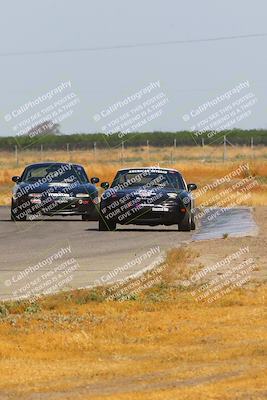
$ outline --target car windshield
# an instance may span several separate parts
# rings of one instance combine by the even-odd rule
[[[124,188],[130,187],[131,188],[146,186],[149,187],[161,187],[177,189],[185,189],[185,185],[183,180],[181,176],[178,172],[174,171],[162,170],[151,170],[148,169],[144,170],[129,170],[119,171],[116,176],[111,186],[113,188],[118,186]]]
[[[43,183],[48,182],[48,183],[55,182],[62,182],[69,183],[77,181],[81,183],[88,183],[88,178],[83,168],[83,167],[77,165],[63,164],[43,164],[41,165],[33,165],[26,168],[22,176],[22,181],[27,182],[36,182],[42,180]]]

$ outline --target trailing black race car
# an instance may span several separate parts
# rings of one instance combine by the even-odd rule
[[[14,176],[12,179],[16,184],[13,191],[11,210],[11,219],[14,221],[20,221],[28,219],[33,220],[43,215],[51,216],[58,215],[66,216],[73,215],[81,215],[83,220],[98,220],[98,212],[96,207],[98,203],[98,192],[95,186],[99,181],[97,177],[91,178],[90,182],[84,169],[81,165],[64,163],[44,162],[46,163],[38,163],[27,166],[21,176]]]
[[[162,168],[149,167],[147,168],[137,168],[123,169],[118,171],[110,188],[108,182],[103,182],[100,186],[106,189],[101,198],[100,208],[99,229],[100,231],[116,229],[116,224],[125,224],[148,225],[153,226],[162,224],[165,225],[172,225],[177,224],[180,231],[189,231],[195,229],[194,214],[193,215],[194,201],[191,192],[198,187],[193,183],[187,185],[181,174],[177,170]]]

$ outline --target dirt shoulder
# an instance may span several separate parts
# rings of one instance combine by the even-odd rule
[[[251,258],[255,267],[251,272],[251,282],[267,282],[267,213],[267,206],[260,206],[253,209],[253,216],[259,228],[259,232],[257,236],[251,236],[232,238],[234,237],[228,237],[224,239],[209,240],[190,243],[190,248],[194,249],[199,255],[197,262],[203,267],[214,267],[218,261],[223,260],[239,251],[242,253],[237,260],[239,264]],[[228,263],[224,268],[223,266],[218,268],[212,273],[205,275],[210,279],[228,269],[231,263]]]

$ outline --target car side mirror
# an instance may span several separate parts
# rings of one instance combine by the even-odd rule
[[[105,189],[105,190],[109,188],[109,183],[107,182],[102,182],[101,185],[101,187]]]
[[[18,176],[13,176],[12,179],[13,182],[18,182],[20,179],[20,177]]]
[[[99,182],[99,178],[95,177],[92,177],[91,180],[92,185],[93,184],[97,184]]]
[[[197,185],[193,183],[191,183],[187,185],[187,187],[188,191],[192,191],[197,189]]]

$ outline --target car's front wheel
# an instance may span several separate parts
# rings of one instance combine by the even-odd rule
[[[91,220],[90,216],[86,215],[82,215],[82,221],[90,221]]]
[[[194,215],[191,215],[191,230],[195,230],[196,229],[195,218],[194,220]]]
[[[192,222],[191,219],[191,215],[188,211],[183,217],[178,224],[178,230],[181,231],[189,231],[191,230],[191,226]]]
[[[99,221],[99,231],[112,231],[116,230],[116,223],[112,222],[108,222],[108,221],[104,219],[100,216]]]
[[[28,217],[24,216],[16,215],[16,214],[13,209],[12,207],[11,209],[11,221],[17,222],[18,221],[26,221],[26,218]]]

